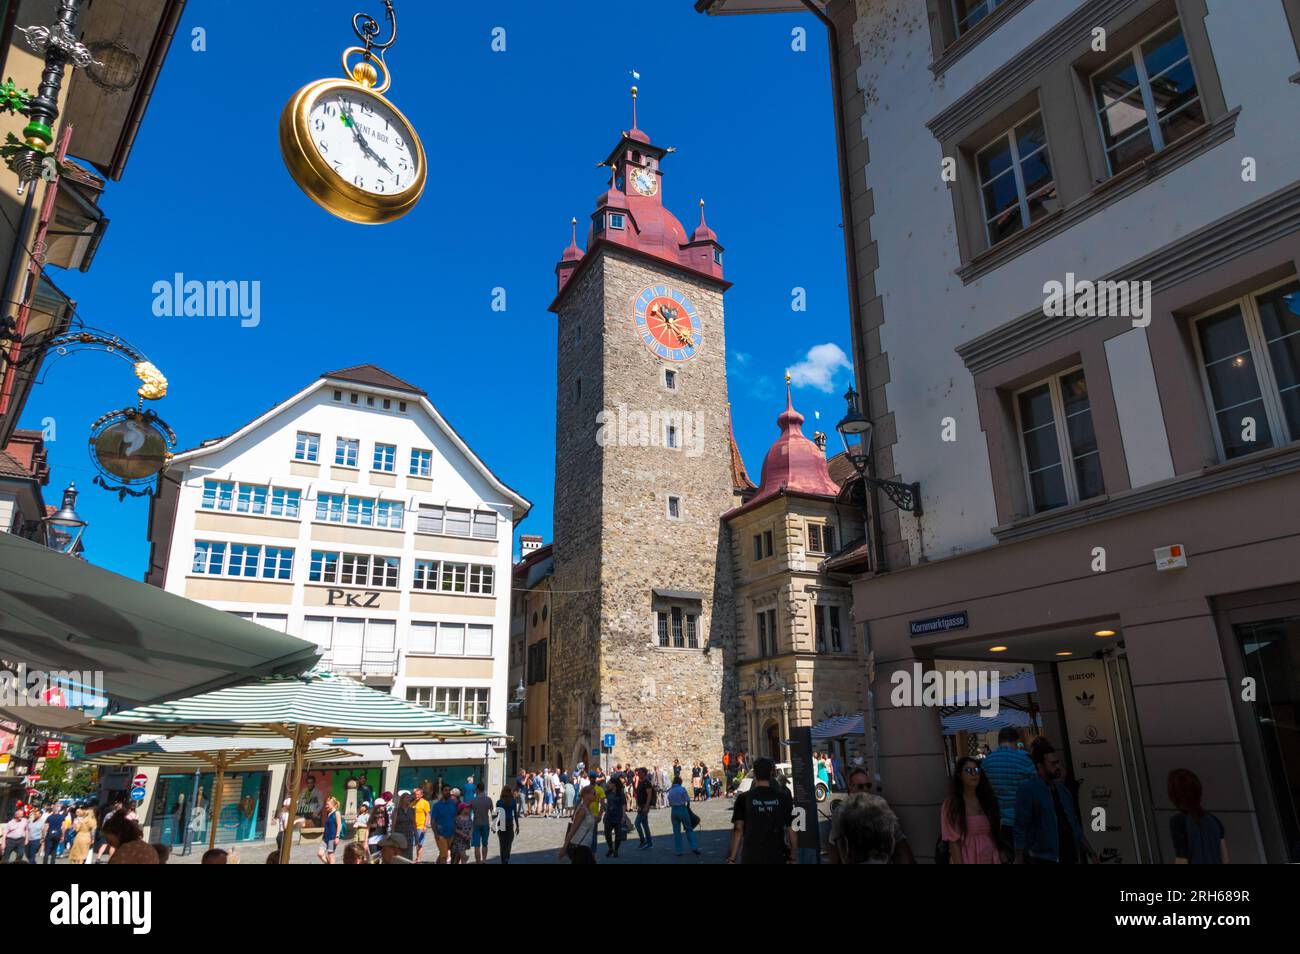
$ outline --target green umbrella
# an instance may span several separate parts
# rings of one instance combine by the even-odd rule
[[[209,848],[215,847],[219,806],[222,802],[225,772],[240,766],[262,764],[292,756],[290,740],[282,738],[254,741],[246,739],[193,737],[181,739],[162,739],[140,742],[93,754],[79,761],[95,765],[193,769],[204,766],[212,768],[215,774],[212,794],[209,804]],[[333,761],[356,754],[339,747],[313,747],[305,753],[305,762]]]
[[[172,735],[227,736],[262,738],[286,738],[291,739],[293,768],[290,791],[296,793],[300,785],[304,762],[311,743],[320,738],[365,739],[487,739],[500,735],[486,728],[416,705],[319,667],[301,676],[275,676],[171,702],[145,706],[97,719],[93,726],[104,731]],[[288,863],[290,839],[285,838],[281,850],[281,863]]]

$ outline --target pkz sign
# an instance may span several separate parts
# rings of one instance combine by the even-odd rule
[[[947,614],[942,616],[913,621],[909,621],[910,633],[912,637],[929,635],[950,630],[967,628],[969,624],[967,611],[963,610],[958,612]]]
[[[328,589],[327,594],[327,606],[333,606],[340,605],[348,607],[369,608],[383,608],[380,599],[382,594],[378,591],[347,591],[340,589]]]

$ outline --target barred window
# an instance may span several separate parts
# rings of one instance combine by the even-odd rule
[[[669,637],[668,614],[662,611],[657,613],[657,626],[658,644],[662,647],[668,647],[670,644]]]

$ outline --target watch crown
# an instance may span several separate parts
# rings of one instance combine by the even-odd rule
[[[377,71],[371,63],[363,60],[358,62],[353,66],[351,71],[353,80],[359,84],[368,88],[373,87],[377,80],[378,76]]]

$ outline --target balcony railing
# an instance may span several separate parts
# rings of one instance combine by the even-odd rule
[[[340,653],[333,650],[327,651],[322,658],[322,663],[328,668],[335,672],[346,675],[373,676],[396,676],[399,665],[399,652],[395,649],[369,650],[365,649],[360,651],[350,650]]]

